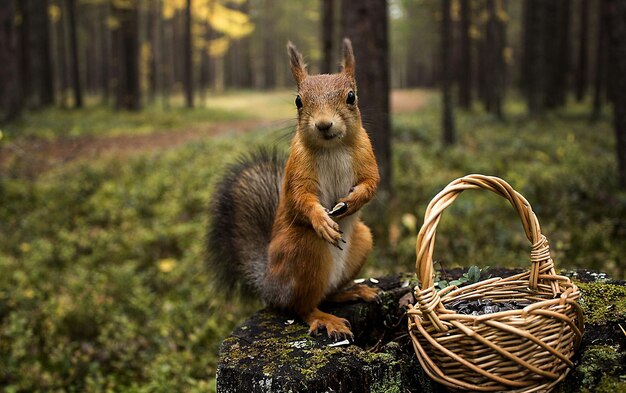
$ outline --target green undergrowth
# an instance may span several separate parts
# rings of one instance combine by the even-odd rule
[[[223,109],[198,108],[190,109],[173,106],[167,109],[155,104],[147,107],[141,111],[134,112],[128,111],[118,111],[102,105],[90,106],[80,110],[64,109],[56,107],[34,112],[24,112],[18,120],[2,128],[3,136],[8,140],[14,140],[20,138],[30,138],[53,139],[60,137],[95,136],[111,136],[125,134],[146,134],[156,131],[168,130],[221,121],[249,118],[250,116],[236,112]]]
[[[159,152],[140,153],[123,159],[107,157],[61,165],[34,178],[0,177],[0,390],[9,392],[66,391],[198,392],[213,391],[218,346],[234,327],[260,304],[253,299],[226,302],[212,290],[212,273],[203,262],[203,238],[207,222],[206,209],[214,185],[225,165],[255,144],[287,146],[287,131],[270,131],[241,136],[213,138]],[[626,196],[616,191],[614,139],[608,118],[590,126],[579,107],[531,120],[519,112],[519,103],[513,101],[507,109],[510,114],[505,123],[479,111],[458,114],[459,145],[446,150],[440,146],[439,109],[435,102],[416,114],[394,116],[394,196],[388,212],[392,222],[390,251],[376,251],[367,268],[380,274],[413,269],[416,235],[427,203],[448,181],[471,172],[499,175],[528,197],[551,244],[558,268],[590,267],[623,277],[623,257],[626,253]],[[461,196],[445,214],[438,228],[436,258],[448,267],[458,264],[481,266],[528,265],[528,245],[515,213],[500,197],[474,191]],[[38,136],[115,134],[128,127],[132,134],[149,123],[151,129],[174,128],[205,119],[203,112],[174,110],[169,114],[150,110],[139,114],[117,113],[95,108],[76,114],[59,110],[3,128],[6,133]],[[210,119],[222,119],[218,113]]]
[[[505,109],[507,116],[503,121],[477,110],[471,113],[456,111],[458,143],[450,148],[443,148],[441,142],[439,102],[433,102],[420,113],[394,116],[395,142],[393,146],[394,197],[391,211],[393,251],[387,261],[390,267],[399,270],[413,269],[416,237],[427,205],[434,196],[454,179],[473,173],[498,176],[506,180],[529,201],[549,242],[557,268],[585,268],[603,271],[617,278],[625,278],[624,257],[626,249],[626,193],[618,191],[614,134],[608,116],[593,124],[588,121],[588,106],[572,105],[563,110],[536,118],[528,118],[520,101],[510,101]],[[446,268],[462,265],[529,267],[529,244],[517,214],[503,198],[488,191],[469,190],[463,193],[443,214],[437,229],[435,257]]]

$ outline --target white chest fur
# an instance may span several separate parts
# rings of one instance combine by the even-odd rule
[[[325,208],[330,209],[335,206],[338,200],[347,196],[356,182],[351,155],[346,149],[338,148],[322,151],[317,157],[316,162],[316,167],[318,176],[319,190],[319,198],[320,202]],[[350,243],[352,232],[352,224],[357,215],[352,215],[338,221],[340,228],[343,233],[342,238],[347,242],[342,245],[343,251],[328,243],[329,250],[333,258],[333,265],[331,269],[327,294],[335,291],[343,278],[348,254],[350,250]]]
[[[334,149],[324,150],[319,153],[316,159],[316,167],[318,176],[319,190],[319,198],[322,205],[328,209],[332,209],[339,199],[347,196],[351,188],[354,184],[355,179],[352,162],[352,155],[345,149],[339,147]]]

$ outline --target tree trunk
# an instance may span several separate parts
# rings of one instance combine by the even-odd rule
[[[79,63],[78,56],[77,22],[76,19],[76,7],[75,0],[67,0],[67,5],[69,28],[71,52],[71,71],[72,87],[74,95],[74,104],[76,108],[81,108],[83,105]]]
[[[341,21],[344,36],[351,39],[356,59],[356,78],[358,89],[358,100],[364,124],[372,141],[381,177],[379,191],[389,194],[391,190],[391,140],[389,110],[389,88],[390,90],[387,7],[385,0],[364,0],[356,2],[348,0],[342,0]]]
[[[141,100],[139,68],[139,54],[138,21],[139,17],[138,13],[137,4],[134,2],[132,7],[128,8],[116,7],[113,2],[116,15],[119,22],[117,42],[116,45],[118,62],[117,73],[117,100],[116,107],[119,109],[134,110],[139,110],[141,106]]]
[[[263,50],[264,66],[263,70],[264,78],[264,89],[270,89],[276,87],[276,68],[274,55],[275,53],[275,45],[277,39],[275,29],[275,21],[273,20],[274,0],[264,0],[264,11],[263,9],[265,19],[263,37]]]
[[[581,0],[579,13],[580,17],[579,45],[578,52],[577,72],[576,79],[576,99],[578,102],[582,101],[586,93],[587,88],[588,68],[588,40],[589,36],[588,32],[589,18],[589,0]]]
[[[442,117],[443,131],[442,140],[444,145],[453,145],[456,140],[455,124],[454,122],[451,92],[451,61],[450,57],[452,40],[451,39],[451,0],[442,0],[441,47],[441,75],[443,103],[443,119]]]
[[[546,30],[546,35],[543,42],[551,43],[551,47],[548,50],[548,67],[551,79],[549,89],[545,94],[545,99],[548,109],[556,108],[565,105],[568,88],[568,78],[570,74],[571,40],[571,0],[548,1],[543,3],[544,7],[548,7],[552,6],[549,10],[551,17],[545,19],[549,26]]]
[[[56,25],[56,37],[57,48],[56,48],[58,60],[57,61],[57,72],[58,78],[57,78],[59,87],[60,97],[59,101],[62,107],[67,106],[67,93],[69,81],[69,75],[67,57],[66,30],[66,22],[67,18],[63,0],[57,3],[61,10],[61,18]]]
[[[102,36],[100,49],[102,62],[102,70],[100,83],[100,87],[102,95],[102,101],[105,105],[109,103],[110,84],[111,70],[110,47],[111,36],[109,28],[107,24],[107,20],[109,16],[108,6],[105,4],[101,6],[99,18],[100,20]]]
[[[333,67],[333,51],[334,29],[334,0],[322,0],[321,22],[320,26],[321,30],[322,57],[320,65],[320,73],[331,73],[335,72],[335,67]]]
[[[240,39],[238,43],[240,50],[239,60],[242,64],[241,71],[241,87],[252,88],[255,84],[253,72],[253,64],[251,50],[251,36],[247,36]],[[250,16],[250,0],[244,0],[241,6],[241,11]]]
[[[529,111],[534,114],[561,106],[565,103],[569,73],[570,43],[570,20],[571,8],[569,0],[554,0],[550,1],[538,0],[526,0],[524,4],[524,42],[522,87],[526,95]]]
[[[486,5],[486,11],[487,19],[485,29],[485,38],[481,43],[481,80],[483,85],[482,89],[483,93],[481,97],[488,112],[496,114],[499,118],[503,118],[502,109],[502,103],[505,85],[505,73],[506,69],[503,56],[505,45],[506,31],[504,22],[500,16],[503,11],[500,7],[502,6],[501,1],[491,0],[487,0]]]
[[[48,106],[54,104],[54,75],[52,61],[50,38],[50,25],[48,11],[49,0],[35,0],[35,6],[31,8],[32,14],[32,23],[30,26],[34,41],[37,59],[36,63],[30,63],[36,67],[31,71],[35,72],[30,76],[34,76],[37,82],[37,90],[40,106]]]
[[[192,25],[192,15],[191,10],[192,4],[192,0],[186,0],[185,17],[184,46],[184,76],[183,76],[185,88],[186,106],[192,109],[194,105],[193,100],[193,59],[191,27]]]
[[[626,190],[626,3],[622,0],[608,0],[611,14],[611,22],[609,26],[610,32],[609,40],[610,48],[609,53],[610,58],[609,63],[613,63],[614,71],[612,76],[611,83],[613,85],[612,94],[614,114],[614,124],[616,139],[618,170],[618,182],[620,189]]]
[[[594,90],[593,107],[591,119],[593,121],[597,120],[601,117],[604,90],[608,58],[608,31],[607,26],[609,22],[608,4],[607,0],[599,0],[598,5],[599,3],[598,21],[597,26],[598,26],[596,50],[596,59],[594,81]]]
[[[471,108],[471,88],[472,70],[471,47],[471,39],[470,35],[471,21],[471,0],[460,1],[461,8],[460,9],[460,59],[459,82],[459,106],[467,110]]]
[[[18,28],[15,24],[16,5],[14,1],[10,0],[5,6],[0,7],[0,122],[14,120],[19,114],[22,107],[22,93],[20,84],[19,49],[19,39]]]
[[[22,98],[22,105],[28,105],[32,94],[32,88],[30,76],[30,65],[31,61],[30,50],[30,0],[22,0],[17,2],[18,11],[21,16],[20,33],[20,48],[19,52],[20,56],[19,62],[20,74],[20,83]]]

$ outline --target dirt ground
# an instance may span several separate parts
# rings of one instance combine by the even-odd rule
[[[243,133],[260,128],[270,128],[280,123],[284,128],[284,121],[278,121],[274,119],[254,119],[223,122],[196,126],[184,129],[162,130],[150,134],[134,135],[130,134],[104,137],[90,136],[84,136],[51,140],[19,140],[0,147],[0,175],[26,176],[33,177],[45,171],[74,160],[84,158],[91,159],[112,154],[123,157],[140,152],[146,152],[164,149],[218,135]],[[419,110],[425,105],[431,93],[421,90],[394,90],[391,95],[391,107],[392,113],[405,113]],[[20,160],[19,173],[8,173],[10,163]]]

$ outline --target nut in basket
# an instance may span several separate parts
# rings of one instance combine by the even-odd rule
[[[426,211],[423,225],[418,235],[416,247],[417,254],[416,271],[421,284],[415,288],[416,304],[409,310],[409,331],[416,354],[422,367],[432,379],[451,388],[474,391],[547,392],[565,377],[573,365],[571,358],[580,344],[583,328],[583,315],[578,304],[579,290],[568,278],[556,274],[546,238],[542,235],[538,221],[526,199],[501,178],[481,175],[469,175],[449,183],[430,203]],[[527,237],[531,244],[531,270],[506,278],[493,278],[459,288],[452,286],[436,291],[434,282],[433,257],[436,228],[444,210],[451,205],[461,192],[468,189],[486,189],[505,197],[519,214]],[[461,303],[475,301],[492,304],[521,304],[519,309],[509,307],[486,313],[464,313],[454,308]]]

